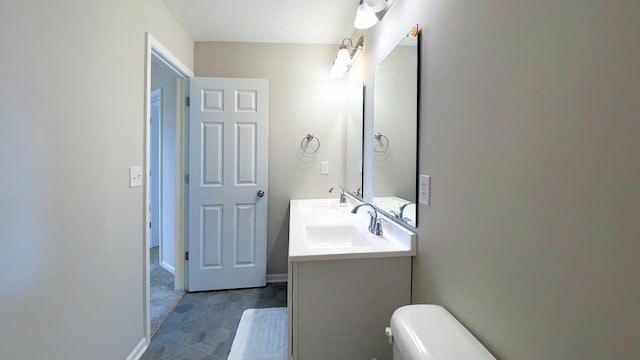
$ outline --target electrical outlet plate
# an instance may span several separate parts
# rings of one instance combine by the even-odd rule
[[[135,187],[139,187],[143,185],[143,174],[142,167],[136,166],[134,167],[130,167],[129,170],[129,187],[131,188]]]
[[[322,162],[321,163],[321,172],[320,170],[321,175],[325,175],[329,174],[329,162],[325,161],[324,161]]]
[[[419,180],[419,202],[422,204],[429,206],[430,204],[430,176],[428,175],[420,175]]]

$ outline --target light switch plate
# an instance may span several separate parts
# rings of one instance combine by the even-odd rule
[[[428,175],[420,175],[419,180],[419,202],[422,204],[429,206],[430,204],[430,176]]]
[[[321,163],[321,169],[320,171],[321,175],[325,175],[329,174],[329,162],[325,161],[324,161],[322,162]]]
[[[143,185],[143,174],[142,167],[136,166],[134,167],[130,167],[129,170],[129,186],[130,188],[139,187]]]

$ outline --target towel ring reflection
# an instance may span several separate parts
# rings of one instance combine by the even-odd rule
[[[381,147],[377,148],[375,145],[373,148],[374,152],[379,153],[383,153],[387,151],[389,146],[389,141],[388,137],[383,134],[379,132],[376,132],[374,136],[375,140],[376,140],[381,143]],[[384,138],[384,141],[381,140]]]
[[[300,147],[303,152],[307,154],[311,154],[316,153],[319,149],[321,145],[319,139],[310,133],[309,132],[302,140],[300,144]],[[314,140],[315,140],[317,144],[317,145],[314,150],[308,151],[305,148],[305,141],[307,145]]]

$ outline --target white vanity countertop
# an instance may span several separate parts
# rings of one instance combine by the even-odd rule
[[[382,235],[378,236],[372,234],[368,231],[369,215],[370,207],[361,207],[357,214],[352,214],[351,209],[361,203],[348,196],[347,206],[339,207],[337,198],[327,199],[310,199],[290,200],[289,261],[331,260],[407,256],[414,256],[416,252],[416,234],[409,230],[391,221],[383,215],[378,215],[380,219],[387,220],[382,222]]]

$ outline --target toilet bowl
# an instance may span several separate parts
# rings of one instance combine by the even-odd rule
[[[402,306],[394,312],[391,319],[390,326],[386,330],[389,339],[393,344],[393,360],[472,360],[496,359],[455,317],[453,317],[443,306],[423,304]]]

